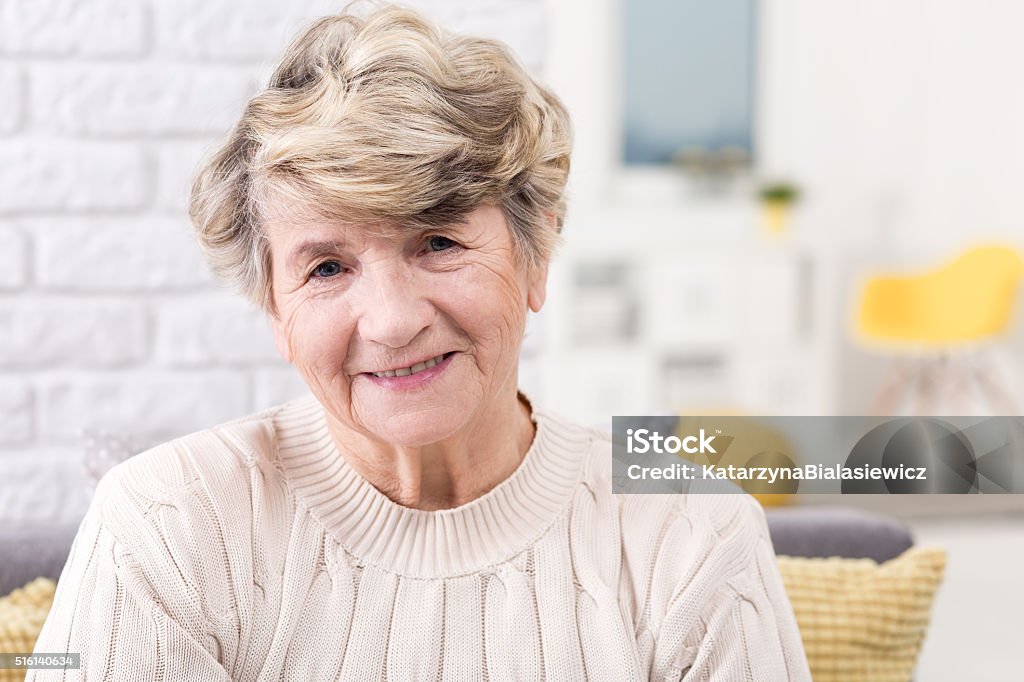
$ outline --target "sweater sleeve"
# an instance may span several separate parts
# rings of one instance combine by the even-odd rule
[[[736,497],[740,508],[735,520],[719,541],[715,552],[705,560],[703,570],[688,577],[670,604],[658,638],[663,679],[690,682],[721,680],[749,682],[803,682],[812,680],[796,621],[779,573],[763,510],[755,499],[743,495]]]
[[[152,550],[167,545],[158,538],[144,536],[153,528],[138,505],[139,500],[124,492],[109,476],[102,482],[77,535],[59,581],[53,605],[34,649],[40,653],[81,653],[81,670],[30,670],[26,680],[109,679],[222,681],[230,678],[215,656],[217,645],[199,612],[179,600],[186,588],[184,576],[173,584],[166,578],[176,565],[172,554]],[[123,531],[126,521],[138,530],[137,538]],[[110,509],[116,509],[119,518],[113,523],[107,522]],[[154,568],[161,565],[167,569],[158,575]]]

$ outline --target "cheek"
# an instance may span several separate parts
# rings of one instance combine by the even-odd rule
[[[514,272],[498,271],[488,268],[480,268],[448,286],[450,306],[453,316],[463,329],[479,341],[492,345],[508,346],[520,343],[525,321],[525,288]]]
[[[310,300],[302,303],[295,309],[291,317],[288,333],[293,355],[293,361],[296,366],[312,373],[337,372],[345,361],[353,326],[344,309],[338,305],[328,305],[323,302]]]

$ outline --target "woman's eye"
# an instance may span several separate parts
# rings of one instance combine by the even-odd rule
[[[434,235],[430,237],[427,242],[429,250],[435,252],[445,251],[457,245],[453,240],[443,236]]]
[[[327,261],[316,266],[312,273],[313,278],[329,278],[341,273],[343,269],[341,265],[336,261]]]

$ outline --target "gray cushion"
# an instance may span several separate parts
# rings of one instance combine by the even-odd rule
[[[0,597],[37,577],[44,576],[56,580],[63,568],[68,556],[73,539],[78,529],[78,525],[36,525],[7,527],[0,530]]]
[[[806,557],[822,557],[871,558],[880,563],[896,557],[915,544],[907,526],[892,518],[858,509],[837,506],[769,508],[765,509],[770,533],[776,554]]]

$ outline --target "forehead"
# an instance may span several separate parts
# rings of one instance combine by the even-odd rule
[[[364,223],[333,219],[298,220],[278,219],[263,222],[263,231],[269,243],[272,260],[290,269],[301,265],[320,256],[341,251],[358,252],[374,244],[383,245],[397,244],[418,230],[407,226],[403,227],[384,223]]]
[[[401,240],[410,236],[438,230],[480,233],[487,232],[507,231],[507,224],[501,206],[482,205],[462,215],[451,217],[414,217],[406,219],[384,218],[356,218],[321,214],[310,208],[294,208],[286,204],[276,204],[261,212],[260,230],[274,246],[292,245],[310,238],[327,239],[350,243],[373,240]]]

